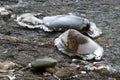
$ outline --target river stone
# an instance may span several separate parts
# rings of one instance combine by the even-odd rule
[[[98,28],[96,26],[94,22],[90,22],[88,19],[80,17],[81,16],[77,16],[72,14],[70,15],[59,15],[51,16],[47,16],[43,18],[43,22],[45,26],[46,27],[42,28],[47,31],[46,29],[43,28],[46,28],[50,30],[48,31],[52,31],[50,32],[55,31],[65,31],[69,29],[75,29],[81,32],[81,33],[89,35],[89,36],[95,38],[93,37],[97,37],[101,35],[102,33],[102,31]]]
[[[54,16],[47,16],[43,18],[43,22],[50,30],[55,31],[65,31],[71,28],[77,29],[78,30],[82,30],[83,28],[87,28],[87,27],[89,24],[89,20],[88,20],[84,18],[79,17],[74,15],[58,15]]]
[[[70,29],[66,31],[57,38],[56,38],[54,42],[56,47],[58,48],[58,50],[67,55],[71,57],[78,56],[82,58],[84,60],[90,60],[94,58],[96,59],[94,60],[100,60],[102,58],[103,54],[103,48],[98,44],[88,37],[82,34],[76,30],[72,29]]]
[[[35,69],[42,68],[46,68],[55,66],[57,62],[58,61],[49,57],[47,57],[45,58],[36,59],[36,60],[31,62],[31,63],[28,64],[28,66],[34,68]]]

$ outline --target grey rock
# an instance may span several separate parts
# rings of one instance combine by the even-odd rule
[[[55,66],[57,62],[58,61],[49,57],[47,57],[45,58],[36,59],[36,60],[31,62],[31,63],[28,64],[29,67],[36,68],[36,69],[39,68],[44,68],[42,69]]]

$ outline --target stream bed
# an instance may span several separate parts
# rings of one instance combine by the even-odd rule
[[[120,26],[120,1],[118,0],[0,0],[0,7],[3,7],[7,5],[13,8],[14,12],[14,17],[8,20],[1,18],[0,19],[0,60],[3,61],[8,60],[18,64],[23,67],[24,67],[29,63],[34,60],[38,58],[47,57],[45,56],[51,57],[55,59],[59,62],[56,66],[57,69],[62,71],[61,68],[67,70],[66,73],[60,73],[63,74],[73,74],[78,76],[74,78],[64,78],[64,80],[119,80],[120,78]],[[44,30],[38,29],[32,29],[24,28],[18,25],[15,20],[17,16],[18,16],[25,13],[39,13],[43,14],[39,17],[42,18],[45,16],[48,16],[64,14],[72,13],[86,18],[96,23],[97,27],[98,27],[102,30],[103,34],[99,37],[95,39],[94,40],[100,44],[104,49],[104,55],[102,61],[109,65],[119,73],[115,74],[110,74],[106,72],[92,71],[86,71],[85,73],[81,74],[80,69],[71,71],[70,67],[68,67],[72,65],[71,58],[65,55],[58,51],[56,47],[54,45],[54,40],[63,32],[51,32],[53,33],[47,32],[42,31]],[[59,80],[59,79],[53,76],[55,72],[55,70],[52,71],[52,75],[47,72],[42,71],[34,72],[29,69],[20,73],[21,75],[16,75],[16,80]],[[66,76],[59,75],[58,76],[62,77]],[[72,72],[74,73],[70,73],[70,71]],[[76,63],[79,64],[81,63]]]

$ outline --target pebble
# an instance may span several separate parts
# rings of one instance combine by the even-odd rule
[[[31,63],[28,64],[28,66],[34,69],[42,69],[40,68],[44,69],[49,67],[53,67],[57,64],[57,60],[54,59],[49,57],[44,57],[46,58],[42,58],[36,59],[36,60],[31,62]]]

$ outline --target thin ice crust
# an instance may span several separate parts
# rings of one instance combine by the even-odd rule
[[[11,7],[7,6],[5,7],[0,7],[0,16],[7,16],[12,14],[13,13],[13,9]]]
[[[22,15],[17,17],[17,20],[16,20],[19,25],[23,27],[26,27],[30,29],[41,28],[42,26],[42,20],[41,20],[36,17],[31,13],[24,13],[26,14],[22,14]]]
[[[87,33],[90,37],[94,38],[99,37],[102,33],[101,28],[100,30],[97,26],[96,28],[96,24],[94,22],[90,22],[90,28],[88,32]]]

